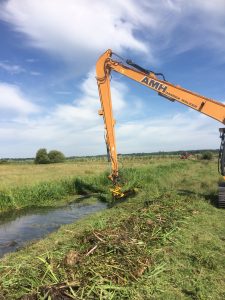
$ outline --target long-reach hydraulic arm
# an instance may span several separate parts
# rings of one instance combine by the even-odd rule
[[[173,102],[177,101],[224,124],[225,124],[225,105],[216,101],[205,97],[176,85],[171,84],[170,82],[166,81],[163,74],[150,71],[134,63],[130,60],[125,61],[117,55],[114,56],[118,58],[113,60],[114,54],[111,50],[107,50],[98,60],[96,66],[97,81],[101,105],[101,110],[99,110],[99,114],[103,116],[106,130],[105,138],[107,147],[107,151],[111,161],[112,167],[112,172],[109,178],[116,184],[119,175],[114,126],[115,126],[115,121],[113,116],[110,87],[110,75],[111,71],[117,72],[140,83],[157,92],[161,96]],[[225,176],[225,170],[224,166],[225,156],[225,136],[225,128],[220,129],[222,142],[219,157],[219,169],[222,175]]]

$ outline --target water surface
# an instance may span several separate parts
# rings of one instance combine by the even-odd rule
[[[47,207],[27,209],[0,216],[0,257],[9,252],[12,252],[18,250],[28,242],[34,240],[40,239],[52,232],[58,229],[61,225],[66,224],[72,223],[77,220],[87,215],[106,208],[106,204],[101,202],[96,201],[95,203],[89,204],[82,204],[82,202],[77,203],[71,203],[65,206],[57,208],[51,208]]]

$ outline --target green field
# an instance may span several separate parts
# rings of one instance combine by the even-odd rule
[[[0,213],[14,209],[19,209],[31,206],[57,206],[73,199],[74,199],[74,195],[82,194],[80,183],[82,183],[85,177],[84,185],[88,183],[91,189],[86,192],[92,192],[99,189],[99,183],[104,192],[109,190],[104,186],[110,183],[106,178],[110,171],[110,165],[105,158],[91,158],[89,159],[81,159],[64,163],[41,165],[36,165],[32,163],[21,163],[0,164]],[[147,164],[158,164],[162,161],[165,161],[165,157],[146,157],[136,158],[131,156],[119,159],[122,168],[141,166]],[[168,161],[172,161],[179,159],[175,156],[169,156]],[[103,180],[104,184],[100,184],[99,180]],[[93,183],[98,184],[92,188]]]
[[[0,299],[64,299],[213,299],[225,299],[225,211],[218,209],[211,204],[216,198],[218,178],[216,161],[182,160],[176,157],[166,158],[153,158],[124,159],[122,172],[125,188],[138,187],[137,195],[111,208],[88,217],[74,224],[63,226],[56,232],[16,253],[9,254],[0,260]],[[105,201],[110,201],[109,183],[104,172],[109,169],[105,162],[87,161],[82,163],[82,167],[71,163],[51,166],[28,166],[22,165],[2,166],[7,174],[7,180],[2,182],[2,195],[8,193],[16,204],[9,206],[2,204],[2,210],[17,207],[29,206],[29,198],[38,186],[44,193],[43,198],[50,203],[60,203],[60,192],[64,197],[82,192],[95,192],[96,196],[101,195]],[[14,180],[22,175],[21,169],[24,175],[19,184],[15,182],[19,188],[13,189]],[[24,196],[23,201],[17,196],[20,192]],[[57,185],[59,191],[54,195],[54,189]],[[31,174],[35,174],[32,181]],[[30,196],[25,194],[30,191]],[[44,200],[40,203],[44,205]]]
[[[4,164],[0,165],[0,190],[8,189],[14,186],[18,188],[18,187],[26,185],[32,185],[37,184],[41,182],[46,182],[58,180],[68,178],[75,176],[95,174],[99,174],[107,169],[108,165],[105,161],[90,161],[92,167],[86,162],[77,162],[40,165],[32,164],[18,163]]]

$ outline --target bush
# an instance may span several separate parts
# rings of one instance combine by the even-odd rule
[[[6,159],[0,159],[0,164],[8,164],[10,162]]]
[[[47,151],[45,148],[42,148],[37,151],[35,161],[36,164],[41,164],[58,163],[63,162],[65,159],[65,157],[63,153],[57,150],[51,150],[48,154]]]
[[[42,148],[38,150],[36,154],[35,161],[36,164],[45,164],[50,163],[50,160],[48,156],[47,151],[45,148]]]
[[[213,156],[212,152],[206,151],[208,152],[204,152],[201,157],[201,159],[206,160],[210,160],[214,157]]]
[[[50,162],[51,163],[59,163],[65,161],[65,157],[63,153],[59,151],[55,150],[51,150],[48,155]]]

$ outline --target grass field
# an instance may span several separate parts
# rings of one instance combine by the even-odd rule
[[[42,182],[46,182],[79,176],[86,175],[96,175],[101,173],[105,171],[110,171],[110,165],[105,158],[93,159],[86,158],[88,159],[73,160],[66,163],[50,164],[37,165],[32,163],[20,163],[0,164],[0,191],[3,190],[12,188],[13,186],[17,187],[34,185]],[[129,156],[124,158],[120,158],[120,163],[122,167],[131,167],[138,166],[142,165],[146,163],[156,163],[163,160],[167,159],[172,160],[177,160],[178,156],[168,156],[167,158],[159,156],[151,157],[152,156],[142,157],[135,157]]]
[[[138,187],[139,191],[136,196],[107,210],[101,212],[73,224],[64,226],[57,232],[50,235],[45,239],[31,245],[18,252],[7,255],[0,261],[0,299],[52,299],[190,299],[225,299],[225,232],[225,212],[214,207],[211,203],[216,197],[218,176],[215,161],[180,161],[179,159],[169,159],[128,161],[122,172],[126,187]],[[107,193],[109,186],[104,174],[84,174],[82,180],[84,186],[98,188],[103,193]]]
[[[18,209],[30,206],[57,206],[66,202],[77,194],[75,187],[76,179],[83,176],[87,177],[96,176],[106,171],[109,167],[105,161],[92,161],[88,162],[84,162],[56,164],[42,165],[29,164],[25,163],[0,165],[0,212],[4,212],[13,209]]]
[[[87,162],[69,163],[63,163],[42,165],[28,164],[5,164],[0,165],[0,190],[8,189],[14,187],[12,186],[18,187],[37,184],[41,182],[46,182],[58,180],[72,177],[76,176],[96,174],[100,174],[108,168],[108,164],[103,161],[93,161],[90,166]]]
[[[110,170],[110,165],[104,157],[100,159],[86,159],[59,164],[36,165],[31,163],[22,163],[0,164],[0,213],[3,212],[14,209],[18,209],[30,206],[57,206],[71,200],[76,194],[80,194],[82,189],[79,180],[83,181],[81,177],[85,177],[85,182],[88,183],[93,182],[93,177],[103,174],[103,182],[107,176],[105,173],[109,174]],[[120,159],[121,168],[140,166],[147,164],[157,165],[162,161],[166,161],[164,157],[142,157],[141,158],[129,157],[124,159]],[[177,157],[171,156],[166,160],[170,161],[177,160]],[[99,188],[97,187],[93,187],[93,192]],[[108,182],[106,179],[104,183]]]

